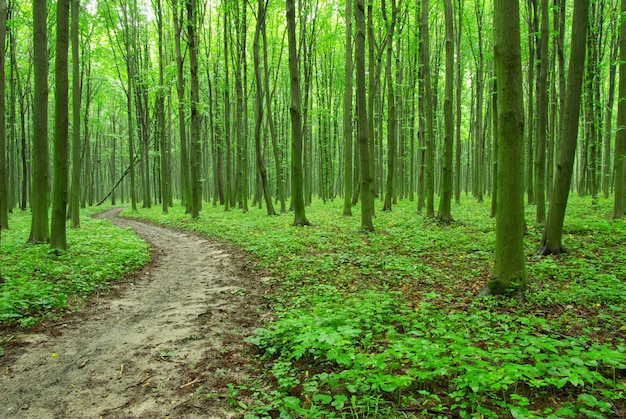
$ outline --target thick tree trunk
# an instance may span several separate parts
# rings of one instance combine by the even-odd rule
[[[434,209],[435,172],[434,165],[434,161],[435,157],[434,152],[434,118],[433,97],[431,81],[429,41],[429,11],[428,0],[422,0],[422,12],[420,50],[419,56],[423,73],[422,75],[424,86],[424,114],[425,128],[424,132],[425,154],[425,179],[424,186],[426,213],[426,218],[434,218],[435,214]]]
[[[496,243],[495,262],[491,280],[483,289],[479,295],[507,293],[514,289],[521,295],[526,281],[524,249],[523,243],[524,227],[524,185],[523,181],[524,165],[524,115],[523,104],[519,15],[519,3],[515,0],[494,0],[494,58],[498,92],[498,185],[496,223]]]
[[[202,197],[200,174],[200,170],[201,152],[199,142],[200,133],[199,96],[198,66],[197,57],[197,4],[196,0],[187,0],[186,4],[187,12],[187,39],[189,52],[190,70],[190,80],[191,84],[190,89],[191,124],[190,129],[190,172],[191,194],[191,218],[198,218],[201,209]]]
[[[386,59],[385,72],[387,88],[388,114],[388,120],[387,124],[388,128],[387,134],[388,158],[387,175],[384,202],[383,211],[391,211],[392,207],[392,200],[394,193],[394,183],[396,156],[397,128],[396,114],[395,91],[392,75],[393,40],[397,16],[397,9],[395,0],[391,0],[392,6],[392,10],[391,19],[388,18],[386,8],[386,1],[382,0],[382,5],[383,19],[385,20],[387,29],[386,42]]]

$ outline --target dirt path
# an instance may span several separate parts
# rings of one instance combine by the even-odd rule
[[[121,227],[131,228],[152,245],[154,262],[129,281],[117,285],[118,291],[98,299],[66,323],[41,328],[38,332],[18,334],[14,351],[0,359],[0,418],[228,418],[241,416],[242,409],[233,408],[227,383],[240,383],[256,374],[249,352],[252,348],[242,340],[250,334],[264,315],[261,310],[264,279],[247,271],[247,262],[236,254],[199,237],[117,217],[118,209],[102,215]],[[237,397],[239,404],[249,402],[241,391]]]

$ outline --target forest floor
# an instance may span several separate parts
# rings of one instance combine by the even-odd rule
[[[60,322],[45,322],[32,331],[17,331],[11,349],[0,360],[0,417],[31,418],[138,418],[179,417],[227,418],[236,416],[242,409],[232,405],[231,386],[261,374],[252,355],[256,348],[243,340],[268,316],[263,307],[264,278],[251,270],[249,263],[241,254],[224,245],[218,245],[193,234],[170,230],[150,224],[117,217],[119,209],[100,214],[119,226],[134,230],[151,245],[153,262],[135,275],[114,285],[110,293],[93,298],[78,314]],[[246,402],[244,395],[238,394],[239,405]]]

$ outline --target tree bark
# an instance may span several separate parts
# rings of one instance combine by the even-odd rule
[[[626,193],[625,186],[626,135],[626,36],[626,22],[623,17],[626,13],[626,0],[621,0],[621,18],[619,43],[620,53],[618,99],[617,129],[615,149],[615,187],[613,213],[613,218],[623,218],[625,211],[625,197]]]
[[[561,130],[560,151],[555,176],[553,195],[549,207],[546,225],[541,243],[537,253],[541,255],[559,254],[564,251],[561,241],[563,224],[572,176],[575,155],[577,143],[579,114],[586,45],[586,36],[588,24],[589,0],[580,0],[575,2],[571,37],[572,41],[568,72],[566,98],[563,111],[563,123]]]
[[[526,280],[523,239],[524,231],[524,184],[523,180],[524,166],[524,116],[523,103],[519,13],[519,2],[515,0],[494,0],[494,58],[498,92],[498,185],[496,223],[496,244],[495,261],[492,277],[479,295],[509,293],[512,289],[522,295]]]
[[[361,227],[364,231],[373,232],[374,228],[372,219],[374,208],[374,200],[373,183],[370,168],[369,137],[369,133],[365,81],[365,17],[364,0],[356,0],[355,7],[356,36],[355,41],[356,85],[357,136],[359,145],[360,159],[361,187],[360,193],[361,197]]]
[[[345,0],[345,60],[343,110],[343,127],[344,149],[344,195],[343,216],[352,216],[352,187],[353,179],[352,175],[353,167],[353,135],[352,112],[353,90],[352,86],[353,80],[352,33],[352,0]]]
[[[6,0],[0,0],[0,70],[1,74],[0,87],[0,231],[9,227],[8,219],[9,205],[7,160],[6,159],[7,154],[6,115],[5,111],[6,107],[6,81],[5,72],[6,50],[6,37],[7,27],[6,23],[7,13],[7,7]]]
[[[47,0],[33,0],[33,50],[34,72],[34,91],[32,123],[33,127],[33,152],[32,175],[32,194],[30,199],[32,212],[31,228],[28,242],[33,244],[46,243],[49,238],[48,197],[49,157],[47,132],[48,128],[48,81],[47,18]]]
[[[549,61],[548,57],[549,27],[549,0],[540,0],[541,14],[540,21],[541,35],[539,39],[538,57],[537,103],[537,123],[535,167],[535,182],[536,222],[541,225],[545,222],[545,218],[546,164],[546,149],[548,125],[548,67]]]
[[[302,155],[303,142],[302,127],[302,114],[300,80],[297,48],[295,14],[295,0],[286,0],[286,12],[288,39],[289,65],[291,102],[290,106],[291,126],[291,133],[292,139],[291,143],[292,153],[291,167],[292,171],[291,177],[292,197],[292,203],[294,211],[294,226],[305,226],[311,223],[306,219],[303,186],[304,185]]]
[[[71,21],[72,55],[72,98],[73,102],[72,109],[72,167],[70,195],[70,209],[71,227],[76,228],[80,227],[80,203],[82,163],[81,154],[81,117],[80,119],[82,89],[80,77],[79,30],[80,0],[72,0],[71,5],[72,21]]]
[[[446,45],[445,49],[446,53],[445,88],[444,103],[444,122],[445,126],[444,145],[444,152],[442,170],[442,178],[438,217],[438,222],[448,223],[452,222],[453,218],[451,214],[451,204],[453,193],[453,179],[452,175],[453,169],[454,120],[452,116],[454,80],[454,35],[452,5],[451,0],[444,0],[445,15],[446,37]]]
[[[199,83],[198,79],[197,44],[197,0],[187,0],[186,4],[187,12],[187,39],[189,52],[190,70],[190,97],[191,101],[190,106],[191,114],[190,137],[190,160],[191,212],[191,218],[198,218],[201,209],[202,195],[200,176],[200,170],[201,152],[199,143],[200,131],[200,117],[198,109],[199,103]]]

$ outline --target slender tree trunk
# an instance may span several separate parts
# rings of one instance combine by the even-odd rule
[[[72,20],[71,26],[72,48],[72,101],[73,99],[72,112],[73,119],[72,126],[72,167],[70,195],[70,209],[71,227],[74,228],[80,227],[80,203],[82,163],[81,154],[81,131],[80,127],[81,123],[80,119],[82,87],[80,78],[79,31],[80,0],[72,0],[71,4]]]
[[[626,0],[621,0],[621,16],[619,46],[620,50],[618,100],[617,129],[615,149],[615,187],[613,217],[618,218],[624,217],[625,211],[625,197],[626,193],[625,186],[626,135],[626,38],[626,23],[623,18],[626,13]]]
[[[459,205],[461,196],[461,174],[462,170],[461,161],[461,138],[462,106],[461,102],[462,98],[462,83],[461,48],[463,12],[463,7],[464,1],[458,0],[457,12],[458,16],[456,32],[456,116],[456,129],[455,133],[456,137],[455,158],[455,202]]]
[[[263,159],[261,143],[261,129],[263,117],[263,98],[264,92],[261,73],[259,51],[259,42],[260,34],[265,23],[266,15],[265,0],[258,0],[257,22],[253,44],[253,53],[255,77],[256,88],[255,109],[255,121],[254,130],[256,159],[258,170],[260,176],[268,215],[276,215],[273,205],[267,177],[267,173]]]
[[[9,208],[7,159],[6,158],[7,154],[6,115],[5,111],[6,107],[6,79],[5,75],[6,45],[6,37],[7,27],[6,23],[7,13],[7,7],[6,0],[0,0],[0,73],[1,78],[0,83],[0,230],[9,228],[8,218]]]
[[[295,16],[295,0],[286,0],[286,11],[288,39],[290,85],[291,98],[290,111],[291,118],[292,152],[291,171],[292,203],[294,211],[294,226],[305,226],[311,223],[306,219],[303,185],[304,185],[302,155],[302,150],[303,146],[301,92],[297,48]]]
[[[602,170],[602,189],[605,200],[609,198],[612,171],[611,162],[611,157],[612,149],[611,145],[613,132],[612,131],[613,113],[615,94],[615,85],[617,65],[615,63],[618,57],[619,49],[618,39],[619,27],[617,24],[617,19],[612,18],[611,27],[610,55],[609,84],[607,96],[607,102],[605,110],[604,131],[604,144]]]
[[[33,0],[33,50],[34,72],[34,93],[32,122],[33,126],[33,134],[32,193],[30,198],[32,213],[31,228],[28,242],[35,244],[47,242],[49,238],[48,197],[49,158],[48,143],[48,81],[47,18],[47,0]]]
[[[528,74],[528,90],[527,111],[527,117],[525,125],[526,131],[527,146],[526,159],[526,177],[527,199],[528,204],[535,204],[534,179],[534,138],[535,112],[534,108],[535,104],[534,92],[535,80],[535,66],[536,40],[538,31],[537,24],[537,0],[528,0],[528,47],[529,51]]]
[[[444,145],[444,154],[442,170],[442,179],[439,206],[438,221],[445,223],[450,223],[453,219],[451,213],[451,204],[453,193],[453,179],[452,175],[453,169],[454,118],[452,114],[453,110],[454,66],[454,35],[452,5],[451,0],[444,0],[445,15],[446,37],[446,46],[445,48],[446,54],[445,87],[444,104],[444,122],[445,126]]]
[[[191,212],[191,188],[189,166],[189,157],[187,149],[186,120],[185,90],[184,69],[184,61],[182,53],[181,41],[182,35],[182,17],[179,9],[177,0],[172,0],[173,20],[175,45],[175,49],[177,68],[177,90],[179,118],[179,133],[180,141],[181,201],[186,207],[187,214]]]
[[[356,0],[355,9],[356,36],[355,41],[356,85],[357,136],[359,145],[360,159],[361,185],[361,228],[366,231],[373,232],[374,228],[372,220],[374,205],[373,183],[370,170],[369,135],[365,82],[365,17],[364,0]]]
[[[542,255],[558,254],[564,251],[561,242],[563,224],[572,176],[578,133],[578,123],[584,66],[589,9],[589,0],[580,0],[575,2],[571,37],[572,41],[567,82],[567,90],[564,111],[564,119],[561,131],[560,151],[555,176],[553,196],[550,202],[546,226],[538,253]]]
[[[514,288],[521,297],[526,281],[524,248],[523,244],[524,226],[524,184],[523,180],[524,166],[524,113],[523,106],[519,11],[519,2],[515,0],[494,0],[494,58],[498,92],[498,185],[496,223],[496,243],[495,262],[491,279],[479,295],[508,293]]]
[[[199,83],[198,79],[197,46],[197,0],[187,0],[186,4],[187,12],[187,38],[189,53],[191,83],[190,90],[191,107],[190,136],[190,172],[191,194],[191,218],[198,218],[201,209],[202,195],[200,176],[200,170],[201,152],[199,143],[200,131],[200,117],[198,109],[199,101]]]
[[[428,0],[422,0],[422,13],[420,49],[421,66],[423,70],[424,94],[424,113],[425,123],[424,140],[426,149],[425,154],[425,180],[424,184],[426,203],[426,217],[431,219],[435,217],[434,208],[435,172],[434,165],[435,153],[434,136],[434,118],[433,97],[431,81],[429,41],[429,4]]]
[[[160,151],[160,162],[161,180],[160,184],[162,211],[165,215],[169,211],[171,188],[169,153],[169,145],[167,141],[165,118],[165,97],[164,62],[165,60],[163,48],[164,41],[163,36],[163,16],[161,0],[157,0],[154,4],[156,9],[155,12],[157,24],[158,48],[159,83],[156,100],[157,126],[156,135],[158,139]]]
[[[353,94],[353,89],[352,85],[353,81],[352,32],[352,0],[345,0],[345,61],[344,84],[343,111],[343,127],[344,149],[344,195],[343,216],[352,216],[352,187],[353,179],[352,175],[353,167],[353,127],[352,120],[353,114],[352,110]]]
[[[546,148],[548,129],[548,113],[549,109],[548,98],[548,70],[549,60],[548,56],[549,28],[549,0],[540,0],[541,14],[540,20],[541,35],[539,40],[538,57],[537,104],[537,125],[535,167],[535,182],[536,222],[541,225],[545,222],[545,218],[546,162]]]
[[[391,0],[392,6],[392,14],[391,19],[388,19],[386,8],[386,0],[382,0],[382,6],[383,18],[386,23],[387,30],[386,41],[386,62],[385,69],[387,89],[388,111],[388,129],[387,133],[388,159],[387,176],[383,211],[391,211],[392,207],[392,200],[394,193],[394,176],[395,174],[397,131],[395,91],[392,74],[393,39],[397,17],[397,8],[395,0]]]

